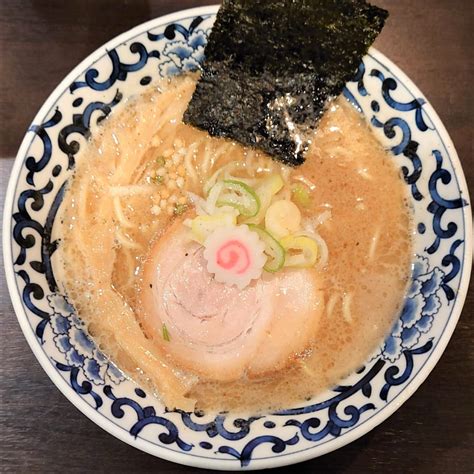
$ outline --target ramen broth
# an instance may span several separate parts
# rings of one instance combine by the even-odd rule
[[[390,154],[385,151],[358,112],[342,96],[332,102],[318,126],[304,165],[289,169],[260,152],[224,139],[212,138],[206,133],[183,124],[181,119],[195,86],[196,76],[188,75],[158,82],[119,107],[93,130],[91,141],[77,156],[75,173],[66,193],[53,231],[61,243],[54,257],[55,276],[100,348],[132,379],[149,387],[170,406],[189,409],[206,409],[255,411],[298,404],[334,385],[342,378],[360,367],[380,344],[399,313],[410,271],[412,223],[404,184]],[[235,174],[245,179],[280,173],[286,183],[281,193],[291,194],[292,186],[299,183],[310,191],[311,201],[300,210],[304,219],[314,222],[328,249],[328,263],[317,271],[318,290],[322,292],[324,305],[317,328],[310,341],[283,369],[255,377],[244,376],[234,381],[216,381],[185,370],[167,353],[166,345],[174,343],[163,339],[162,334],[152,334],[144,319],[142,299],[144,290],[151,291],[142,273],[151,250],[173,223],[193,213],[188,192],[203,195],[203,185],[216,171],[232,162]],[[295,323],[288,317],[288,327]]]

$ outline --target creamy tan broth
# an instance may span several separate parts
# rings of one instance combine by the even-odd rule
[[[196,76],[182,76],[154,85],[116,110],[93,131],[92,140],[77,156],[76,170],[55,223],[55,236],[61,243],[54,257],[55,275],[99,346],[134,380],[150,387],[170,406],[193,409],[195,399],[197,408],[253,411],[295,405],[333,385],[343,377],[360,367],[388,332],[399,312],[410,270],[412,226],[405,187],[391,157],[380,145],[359,113],[341,97],[332,103],[319,125],[305,163],[294,169],[282,166],[262,153],[223,139],[217,139],[182,123],[181,119],[194,88]],[[234,173],[245,178],[280,172],[287,183],[282,193],[289,193],[293,183],[303,182],[312,189],[310,206],[301,210],[306,218],[324,220],[317,230],[327,243],[330,258],[325,268],[318,270],[320,286],[324,293],[325,309],[312,343],[289,361],[285,369],[257,378],[245,378],[232,382],[214,382],[183,371],[167,354],[162,338],[145,332],[141,317],[142,267],[152,246],[189,203],[187,190],[202,195],[202,185],[217,169],[233,161],[238,161]]]

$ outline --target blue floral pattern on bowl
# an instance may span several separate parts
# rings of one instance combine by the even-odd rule
[[[438,312],[441,306],[441,300],[438,294],[442,289],[442,285],[445,274],[442,270],[436,267],[429,272],[429,260],[420,256],[413,264],[412,282],[407,292],[406,297],[401,313],[400,317],[395,323],[390,334],[385,341],[383,347],[382,357],[387,360],[394,362],[401,356],[404,350],[411,349],[418,343],[422,334],[427,334],[432,326],[434,317]]]
[[[85,377],[91,382],[97,385],[103,385],[108,380],[113,383],[119,383],[124,379],[124,375],[98,348],[93,340],[88,334],[83,323],[75,313],[74,309],[63,295],[59,294],[52,294],[47,296],[48,303],[51,308],[52,312],[50,319],[51,330],[54,335],[53,339],[57,348],[65,357],[66,361],[70,367],[76,367],[81,368]]]
[[[361,369],[334,388],[300,406],[258,416],[229,413],[208,414],[166,410],[154,397],[135,385],[100,351],[56,282],[51,263],[57,245],[52,236],[53,224],[68,180],[73,172],[75,156],[91,134],[91,127],[101,122],[124,98],[137,93],[155,78],[196,70],[204,58],[204,48],[215,17],[215,7],[208,7],[194,14],[183,12],[170,19],[158,19],[135,29],[103,48],[70,78],[62,89],[58,89],[31,126],[19,154],[20,167],[12,176],[14,191],[5,226],[9,233],[5,254],[12,267],[10,289],[20,323],[36,355],[55,382],[75,404],[116,436],[156,455],[184,463],[204,467],[269,467],[303,460],[332,450],[338,438],[354,439],[375,425],[371,418],[385,419],[409,385],[422,383],[418,375],[439,345],[442,349],[452,330],[445,329],[459,316],[458,292],[469,271],[466,241],[469,237],[470,215],[467,209],[467,194],[455,153],[441,124],[427,102],[402,73],[374,49],[365,57],[353,81],[347,84],[344,94],[364,113],[382,143],[391,150],[411,193],[416,222],[415,251],[412,279],[400,316],[386,340]]]
[[[205,31],[201,30],[194,30],[191,32],[183,29],[183,40],[178,40],[167,43],[163,51],[162,58],[168,58],[159,65],[160,76],[165,77],[178,74],[185,72],[190,72],[198,70],[204,58],[204,50],[207,43],[207,38],[210,30]]]

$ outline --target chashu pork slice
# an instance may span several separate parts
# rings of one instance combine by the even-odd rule
[[[190,240],[189,231],[180,221],[176,221],[152,248],[144,269],[140,316],[142,326],[147,336],[155,341],[174,362],[180,368],[200,375],[210,380],[223,381],[237,380],[244,375],[255,377],[282,369],[310,346],[314,338],[323,309],[323,293],[318,288],[317,272],[312,269],[285,270],[274,274],[267,274],[242,290],[217,282],[207,270],[202,246]]]

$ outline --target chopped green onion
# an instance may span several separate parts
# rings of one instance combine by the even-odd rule
[[[183,214],[188,208],[188,205],[186,204],[177,204],[174,209],[174,214],[178,216]]]
[[[252,188],[243,182],[236,180],[223,180],[223,188],[218,198],[216,203],[218,207],[229,206],[236,208],[243,217],[253,217],[260,211],[260,199]]]
[[[166,161],[164,157],[162,156],[158,156],[160,157],[156,158],[156,163],[158,167],[162,167],[164,166]]]
[[[167,327],[165,323],[163,323],[162,328],[162,336],[165,341],[170,342],[170,336]]]
[[[314,266],[317,262],[319,254],[319,248],[315,240],[309,237],[301,235],[297,236],[290,235],[280,240],[280,243],[285,250],[286,251],[285,266],[301,268],[308,268]]]
[[[310,192],[304,185],[300,184],[295,184],[292,188],[292,196],[295,202],[301,206],[304,207],[308,207],[311,203],[311,197]]]
[[[279,242],[268,232],[262,228],[252,224],[247,225],[250,229],[258,234],[260,239],[264,242],[265,246],[265,253],[267,257],[267,261],[264,266],[264,270],[268,272],[272,273],[276,272],[282,268],[285,262],[285,250]]]
[[[153,182],[155,182],[157,184],[162,184],[164,180],[164,176],[158,175],[156,175],[156,176],[152,178]]]

